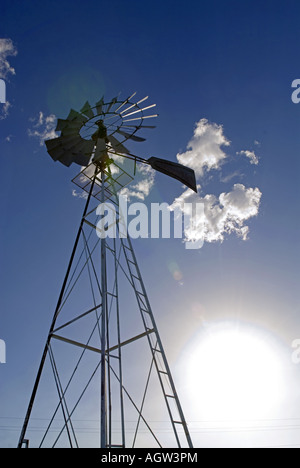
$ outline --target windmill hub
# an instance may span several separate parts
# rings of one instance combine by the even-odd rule
[[[109,140],[107,136],[107,130],[101,119],[94,123],[98,126],[98,128],[92,136],[91,138],[95,141],[96,141],[99,139],[104,139],[105,141],[105,143],[109,143]]]

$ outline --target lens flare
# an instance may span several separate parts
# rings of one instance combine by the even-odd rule
[[[187,382],[188,392],[194,407],[202,416],[213,419],[229,418],[234,420],[257,417],[265,417],[279,404],[284,392],[283,366],[278,344],[273,341],[268,334],[264,334],[252,327],[240,327],[236,328],[231,325],[211,326],[190,346],[187,370]]]

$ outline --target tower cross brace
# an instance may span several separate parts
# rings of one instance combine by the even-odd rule
[[[59,357],[54,357],[53,342],[59,342],[86,353],[91,353],[99,357],[95,370],[85,378],[84,388],[89,386],[96,374],[100,374],[100,448],[110,448],[133,446],[143,442],[143,434],[147,431],[155,445],[162,447],[166,442],[160,440],[159,431],[152,427],[152,423],[146,410],[146,401],[152,398],[156,400],[160,394],[166,410],[165,414],[169,421],[168,438],[172,438],[172,444],[178,447],[192,447],[192,442],[151,307],[129,235],[109,239],[104,236],[98,237],[96,247],[91,245],[92,232],[96,231],[96,223],[90,220],[95,211],[91,206],[95,193],[99,194],[101,203],[105,203],[108,191],[108,186],[117,210],[117,231],[120,232],[123,214],[118,211],[118,200],[112,175],[100,165],[94,164],[94,174],[89,176],[89,181],[87,197],[79,227],[49,332],[20,436],[18,448],[28,444],[29,425],[46,362],[50,362],[57,392],[57,399],[54,405],[54,412],[44,433],[39,446],[45,446],[50,431],[59,414],[62,418],[62,424],[57,438],[51,440],[52,446],[57,446],[61,438],[71,447],[80,447],[81,443],[73,419],[82,397],[75,404],[68,401],[70,390],[70,380],[64,383],[58,363]],[[69,319],[63,319],[59,326],[58,319],[62,319],[66,305],[73,288],[73,283],[79,282],[74,272],[74,264],[79,252],[79,241],[84,243],[85,260],[81,272],[87,270],[93,293],[93,307],[84,312],[77,313]],[[128,366],[124,362],[123,351],[134,343],[143,341],[149,352],[148,370],[145,380],[145,386],[138,399],[130,393],[124,378],[124,372],[128,372]],[[124,304],[121,299],[119,290],[120,272],[135,297],[138,315],[142,329],[125,339],[121,338],[121,323],[124,319]],[[93,330],[89,337],[95,338],[95,330],[98,329],[98,346],[92,345],[92,340],[74,339],[66,335],[66,330],[95,313]],[[128,434],[125,399],[134,410],[137,416],[134,432],[130,429],[130,438]],[[150,393],[151,381],[156,378],[156,394]],[[96,250],[100,250],[100,258],[94,258]],[[85,231],[86,227],[91,230],[88,236]],[[117,431],[115,417],[118,412]],[[70,376],[75,373],[77,362]],[[101,269],[97,272],[97,260]],[[125,310],[126,315],[130,310]],[[83,261],[83,251],[81,255]]]

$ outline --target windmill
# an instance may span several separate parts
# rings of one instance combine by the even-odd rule
[[[74,447],[89,446],[92,442],[103,448],[120,448],[153,445],[158,446],[192,447],[192,442],[138,264],[131,240],[124,230],[124,218],[118,202],[118,193],[134,179],[137,164],[144,164],[177,180],[197,192],[194,170],[154,156],[146,160],[131,153],[127,148],[128,141],[141,142],[146,139],[137,134],[140,130],[154,128],[147,120],[158,116],[149,112],[155,105],[143,106],[148,96],[134,103],[135,93],[124,100],[116,98],[106,103],[102,97],[93,108],[87,101],[79,112],[72,109],[66,119],[58,119],[56,130],[61,132],[59,137],[45,141],[46,147],[52,159],[68,167],[74,163],[81,166],[81,171],[72,181],[86,193],[85,206],[38,370],[19,441],[20,448],[33,439],[34,446],[45,447],[69,446]],[[97,237],[95,215],[99,203],[104,204],[108,201],[114,204],[118,215],[114,226],[120,235],[108,240],[103,230]],[[42,428],[30,429],[35,410],[39,419],[48,422]],[[160,433],[165,433],[164,442],[160,438]],[[41,436],[38,442],[34,429]],[[154,418],[164,418],[158,424]],[[87,428],[86,421],[93,425]],[[41,409],[34,410],[39,403]],[[90,296],[85,303],[85,295]],[[98,413],[95,419],[95,407]]]

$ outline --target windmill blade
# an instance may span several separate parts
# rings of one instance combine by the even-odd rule
[[[63,165],[70,166],[72,162],[82,165],[88,164],[92,153],[94,148],[94,142],[90,140],[86,140],[82,139],[78,134],[77,136],[67,137],[59,137],[54,139],[48,140],[45,142],[48,152],[53,160],[55,161],[59,160]]]
[[[136,128],[134,129],[139,130],[140,128],[144,128],[153,129],[157,127],[155,126],[142,125],[136,126],[138,125],[122,125],[123,128]]]
[[[145,97],[136,103],[127,108],[120,112],[120,114],[126,113],[129,110],[135,107],[138,107],[139,104],[143,102],[149,98],[149,96],[147,96]]]
[[[70,122],[67,120],[62,119],[58,119],[57,121],[57,125],[56,126],[55,131],[61,131],[67,127]]]
[[[79,131],[81,127],[82,126],[74,128],[69,128],[67,127],[63,130],[61,132],[61,136],[65,137],[74,136],[79,134]]]
[[[143,116],[138,117],[125,120],[123,121],[126,122],[140,120],[142,120],[150,118],[158,117],[158,114],[153,114],[155,115]]]
[[[55,161],[59,160],[63,155],[64,155],[65,151],[61,146],[58,146],[54,148],[49,148],[48,143],[48,141],[45,142],[45,143],[47,147],[47,150],[52,159]]]
[[[83,123],[87,121],[88,120],[87,117],[86,117],[73,109],[71,109],[68,116],[66,120],[71,121],[77,120],[79,123],[79,121]]]
[[[72,153],[64,152],[63,156],[59,158],[59,161],[64,165],[68,167],[74,162],[74,155]]]
[[[151,104],[153,105],[150,105],[146,107],[133,111],[127,114],[125,114],[124,113],[123,118],[125,118],[131,115],[147,110],[151,108],[156,107],[156,104]]]
[[[60,146],[67,150],[71,150],[70,149],[75,147],[83,141],[83,140],[78,133],[77,134],[69,136],[61,136],[60,139]]]
[[[118,129],[117,131],[116,129],[116,133],[117,133],[123,136],[127,139],[131,139],[138,142],[142,142],[145,141],[145,138],[140,137],[133,135],[130,134],[125,132]]]
[[[90,105],[88,101],[86,101],[86,102],[82,108],[80,112],[90,118],[93,118],[94,116],[94,114]]]
[[[75,145],[75,146],[70,149],[73,154],[75,155],[76,153],[91,154],[94,148],[94,142],[90,140],[88,140],[80,139],[82,140]]]
[[[73,148],[72,149],[73,154],[80,153],[82,153],[86,155],[91,155],[94,149],[95,143],[94,145],[94,141],[81,139],[80,143],[79,143]]]
[[[96,107],[97,113],[98,115],[102,113],[102,109],[104,102],[104,96],[102,96],[102,98],[96,103]]]
[[[54,161],[60,160],[60,159],[64,154],[68,152],[68,150],[64,144],[63,143],[63,138],[59,137],[52,140],[48,140],[45,142],[48,152]]]
[[[83,122],[81,120],[77,119],[75,119],[71,121],[67,119],[58,119],[57,122],[56,131],[63,131],[67,129],[67,128],[71,128],[78,129],[82,126]]]
[[[48,151],[50,151],[60,146],[60,138],[62,137],[57,137],[57,138],[46,140],[45,143],[46,146]]]
[[[129,153],[128,149],[121,144],[116,138],[111,135],[107,137],[112,146],[115,151],[119,153],[123,153],[125,154]]]
[[[150,164],[152,168],[173,178],[178,180],[191,189],[197,193],[197,189],[195,175],[194,170],[183,165],[162,159],[154,157],[150,157],[147,162]]]
[[[111,102],[109,104],[106,110],[107,114],[109,112],[112,107],[117,101],[118,98],[116,97],[114,98],[113,98]]]
[[[89,155],[81,153],[78,153],[74,156],[73,154],[73,162],[81,166],[88,166],[91,158],[91,154]]]
[[[130,101],[136,94],[136,92],[135,92],[130,96],[122,103],[121,104],[119,107],[115,109],[115,112],[119,111],[122,107]]]
[[[67,143],[73,139],[75,137],[71,136],[72,137],[68,136],[62,137],[64,136],[59,136],[59,137],[52,139],[46,141],[47,147],[51,148],[55,148],[57,146],[63,146],[63,143]]]

